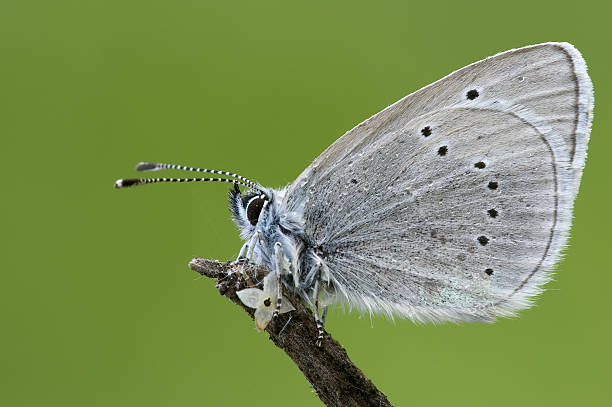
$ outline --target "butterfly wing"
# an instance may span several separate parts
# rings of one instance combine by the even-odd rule
[[[289,188],[283,202],[288,210],[304,211],[305,234],[319,248],[336,288],[353,306],[375,312],[384,312],[421,320],[492,320],[498,315],[509,315],[529,305],[529,298],[538,293],[567,240],[573,203],[579,184],[589,135],[592,107],[592,88],[582,56],[568,43],[546,43],[505,52],[468,66],[408,96],[350,130],[320,155]]]

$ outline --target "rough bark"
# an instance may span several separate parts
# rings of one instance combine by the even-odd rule
[[[285,291],[283,295],[295,306],[296,310],[279,316],[271,321],[266,330],[274,344],[285,352],[294,362],[313,386],[322,402],[328,406],[391,406],[385,395],[377,389],[371,381],[352,363],[343,347],[326,332],[321,348],[315,346],[317,330],[312,312],[294,296]],[[220,293],[245,310],[253,318],[254,310],[245,306],[236,295],[236,291],[253,285],[255,281],[262,281],[265,274],[264,269],[248,264],[221,263],[217,261],[195,258],[189,263],[189,267],[203,276],[217,279],[217,287]]]

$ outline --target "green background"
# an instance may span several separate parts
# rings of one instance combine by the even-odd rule
[[[139,161],[174,162],[235,171],[271,187],[290,183],[321,151],[352,126],[409,93],[469,63],[507,49],[545,41],[570,41],[584,54],[595,86],[595,116],[587,163],[576,207],[571,242],[554,281],[533,309],[491,325],[418,325],[333,310],[327,328],[345,347],[353,360],[396,405],[508,406],[525,405],[611,405],[611,395],[610,260],[611,132],[612,57],[610,51],[610,10],[602,2],[494,1],[454,2],[274,1],[243,2],[169,1],[2,1],[0,8],[0,126],[3,176],[0,302],[0,404],[7,406],[94,406],[321,405],[320,401],[293,363],[262,334],[258,334],[247,315],[215,292],[213,281],[200,279],[186,267],[192,256],[232,260],[242,244],[228,214],[225,184],[162,185],[117,191],[112,188],[115,178],[135,176],[134,165]]]

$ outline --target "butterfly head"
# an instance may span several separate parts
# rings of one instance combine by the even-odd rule
[[[272,193],[262,190],[250,190],[242,192],[236,183],[229,193],[229,205],[233,220],[243,233],[250,232],[255,228],[262,217],[262,211],[264,216],[268,209],[268,206],[272,198]]]
[[[297,212],[287,212],[282,205],[285,189],[278,190],[266,188],[237,174],[225,171],[196,168],[173,164],[144,162],[137,165],[136,171],[153,171],[168,169],[219,174],[229,178],[140,178],[120,179],[116,181],[115,188],[124,188],[154,183],[169,182],[224,182],[234,184],[229,193],[229,206],[233,221],[238,226],[242,240],[249,241],[257,234],[257,248],[254,254],[257,264],[273,265],[274,245],[279,242],[283,248],[283,258],[289,259],[293,269],[297,267],[295,263],[297,259],[296,253],[300,245],[303,226],[302,216]]]

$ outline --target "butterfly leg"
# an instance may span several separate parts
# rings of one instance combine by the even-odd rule
[[[240,250],[237,258],[235,263],[242,265],[247,264],[253,260],[254,254],[254,249],[256,245],[260,238],[261,231],[258,229],[248,241],[244,243]],[[236,287],[238,288],[240,284],[240,280],[244,278],[245,273],[243,267],[236,268],[242,277],[236,281]]]
[[[273,314],[273,318],[277,317],[280,312],[281,307],[282,303],[281,276],[281,269],[283,262],[282,245],[280,242],[276,242],[274,247],[276,260],[276,264],[274,272],[278,281],[277,285],[276,300],[276,307]]]
[[[255,247],[259,242],[261,235],[261,230],[257,229],[251,238],[248,243],[247,256],[246,255],[248,263],[249,262],[253,260],[254,256],[254,251]]]
[[[321,315],[321,322],[323,326],[324,327],[326,319],[328,308],[328,306],[324,306]]]
[[[313,311],[318,333],[316,344],[320,348],[323,337],[325,319],[327,312],[327,306],[323,307],[321,318],[319,316],[319,306],[318,302],[320,273],[321,264],[318,260],[311,268],[304,281],[300,286],[304,289],[311,287],[314,280],[313,294],[310,303],[313,307]]]
[[[314,266],[312,266],[305,279],[303,283],[301,285],[300,283],[300,288],[306,289],[312,286],[312,282],[316,276],[318,279],[318,275],[321,264],[320,262],[316,262]]]
[[[324,331],[324,317],[323,322],[319,315],[318,299],[319,287],[319,280],[318,277],[315,281],[313,291],[313,311],[316,324],[317,328],[317,339],[315,343],[316,347],[321,347]],[[323,314],[327,315],[326,314],[327,307],[324,307]]]
[[[247,252],[249,248],[249,246],[248,242],[245,242],[241,248],[239,252],[235,262],[238,263],[240,263],[244,262],[245,258],[246,257],[244,257]]]
[[[238,289],[240,285],[240,280],[244,278],[244,269],[242,265],[249,262],[249,258],[244,255],[248,253],[250,239],[247,243],[246,241],[241,248],[235,261],[235,263],[241,266],[234,268],[230,275],[237,272],[240,274],[240,278],[236,280],[236,289]]]

